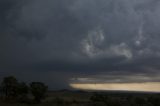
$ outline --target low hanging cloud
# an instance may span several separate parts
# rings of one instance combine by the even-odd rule
[[[87,56],[92,58],[101,57],[103,56],[103,58],[108,57],[124,56],[125,57],[129,59],[132,58],[132,54],[127,45],[123,42],[120,44],[114,45],[110,45],[109,47],[103,44],[107,44],[104,41],[105,37],[103,33],[103,30],[102,32],[99,28],[99,30],[91,32],[90,31],[87,37],[87,38],[82,41],[82,50]]]

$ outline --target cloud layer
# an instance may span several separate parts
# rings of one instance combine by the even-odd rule
[[[126,76],[125,79],[121,78],[125,82],[130,75],[137,76],[142,73],[143,75],[142,79],[136,80],[134,82],[149,81],[160,81],[152,76],[156,75],[160,75],[159,71],[160,67],[160,48],[159,37],[160,17],[159,13],[160,11],[160,2],[156,0],[97,0],[49,0],[20,0],[1,0],[0,3],[1,8],[0,11],[0,46],[1,50],[0,55],[0,77],[4,77],[5,75],[14,74],[20,78],[25,80],[28,78],[23,78],[24,74],[20,76],[19,73],[28,73],[28,75],[33,76],[32,80],[36,79],[40,80],[45,79],[52,87],[56,83],[52,80],[59,80],[57,87],[67,86],[67,83],[75,78],[89,78],[94,76],[102,82],[107,80],[114,82],[117,77],[105,78],[97,77],[103,75],[114,76],[113,73],[117,73],[121,76]],[[46,78],[52,73],[53,76],[59,75],[61,77],[51,77],[50,80]],[[149,76],[150,80],[144,80],[143,77],[148,77]]]

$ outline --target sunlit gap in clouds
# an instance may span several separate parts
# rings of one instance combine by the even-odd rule
[[[75,89],[88,90],[106,90],[121,91],[136,91],[151,92],[160,92],[160,82],[147,82],[143,83],[95,83],[97,84],[89,83],[71,83],[70,86]]]
[[[158,75],[156,74],[152,75],[148,74],[136,74],[126,75],[118,73],[114,73],[110,74],[108,72],[107,76],[104,72],[104,74],[88,76],[86,77],[73,78],[70,83],[70,86],[75,89],[86,90],[105,90],[122,91],[135,91],[152,92],[160,92],[160,79]]]

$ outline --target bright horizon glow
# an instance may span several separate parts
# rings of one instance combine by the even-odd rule
[[[90,84],[74,83],[70,84],[71,87],[75,89],[88,90],[111,90],[115,91],[113,90],[126,91],[136,91],[151,92],[160,92],[160,82],[146,82],[144,83],[106,83],[102,84],[104,83],[98,84]]]

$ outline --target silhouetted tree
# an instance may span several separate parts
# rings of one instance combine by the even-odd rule
[[[13,98],[17,97],[18,93],[17,94],[18,90],[18,82],[16,78],[12,76],[8,76],[10,77],[5,77],[2,82],[1,87],[2,85],[2,91],[4,92],[5,98],[9,99],[10,98],[15,97]]]
[[[29,87],[25,84],[27,83],[21,82],[23,83],[19,83],[18,86],[18,98],[20,102],[24,102],[28,100]]]
[[[33,93],[34,99],[35,101],[39,103],[40,101],[41,103],[41,100],[45,97],[45,93],[46,93],[48,87],[43,83],[41,82],[33,82],[30,84],[30,88],[32,95]]]

